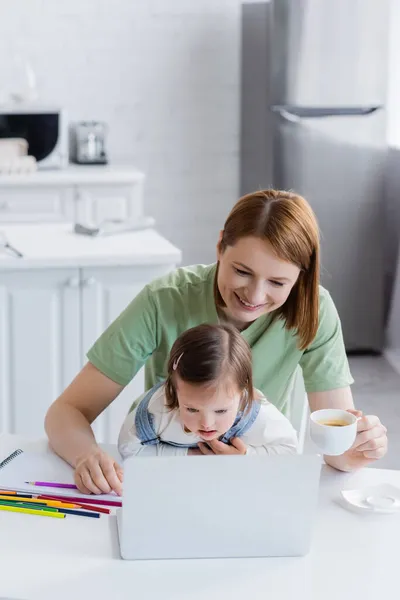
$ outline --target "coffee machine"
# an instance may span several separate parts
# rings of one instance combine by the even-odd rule
[[[75,129],[75,140],[76,144],[75,163],[89,165],[107,164],[108,160],[106,149],[106,139],[107,127],[105,123],[96,121],[83,121],[77,123]]]

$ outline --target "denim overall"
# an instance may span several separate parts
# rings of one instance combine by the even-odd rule
[[[148,411],[148,407],[150,400],[155,392],[165,383],[162,381],[149,390],[137,407],[135,418],[136,433],[140,440],[142,445],[158,445],[161,441],[154,430],[153,415]],[[232,426],[219,440],[228,444],[232,438],[241,436],[252,426],[258,415],[260,408],[260,402],[253,402],[250,410],[243,414],[243,410],[239,412]],[[197,447],[197,443],[185,444],[176,443],[171,441],[166,443],[174,446],[188,448]]]

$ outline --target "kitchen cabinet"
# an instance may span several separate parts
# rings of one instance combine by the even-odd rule
[[[71,165],[67,168],[60,170],[45,170],[23,175],[1,175],[0,180],[0,224],[7,223],[74,222],[99,224],[102,220],[126,220],[143,214],[143,206],[144,174],[128,166],[85,166]]]
[[[43,417],[49,405],[69,383],[81,367],[80,306],[80,297],[75,284],[79,275],[78,269],[74,268],[66,269],[48,269],[35,272],[23,271],[0,272],[0,431],[30,435],[43,435]]]
[[[43,421],[48,407],[72,380],[86,362],[86,352],[104,330],[124,309],[146,283],[169,272],[181,261],[180,251],[153,230],[129,233],[103,239],[86,239],[72,234],[70,225],[42,225],[10,225],[2,228],[10,242],[24,254],[22,259],[1,255],[0,262],[0,432],[15,433],[30,436],[42,436],[44,432]],[[145,389],[142,369],[115,401],[96,420],[93,426],[98,441],[115,443],[122,422],[132,402]],[[33,249],[31,240],[38,240]]]

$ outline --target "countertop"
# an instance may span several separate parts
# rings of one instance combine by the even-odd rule
[[[63,169],[58,169],[38,170],[32,173],[24,174],[20,174],[0,175],[0,188],[10,186],[14,187],[19,186],[41,186],[81,184],[93,185],[100,184],[129,184],[143,181],[145,177],[143,173],[128,165],[77,165],[71,164]]]
[[[0,270],[8,270],[56,267],[118,266],[175,264],[181,262],[181,251],[163,237],[154,228],[135,232],[127,232],[105,237],[91,237],[75,234],[71,223],[66,224],[14,224],[0,225],[0,232],[5,235],[9,243],[23,254],[23,258],[18,258],[0,248]]]

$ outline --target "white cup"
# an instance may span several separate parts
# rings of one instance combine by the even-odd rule
[[[333,456],[342,454],[352,446],[355,440],[357,432],[357,424],[358,418],[354,415],[342,409],[322,409],[311,413],[310,418],[310,437],[316,445],[324,454]]]

